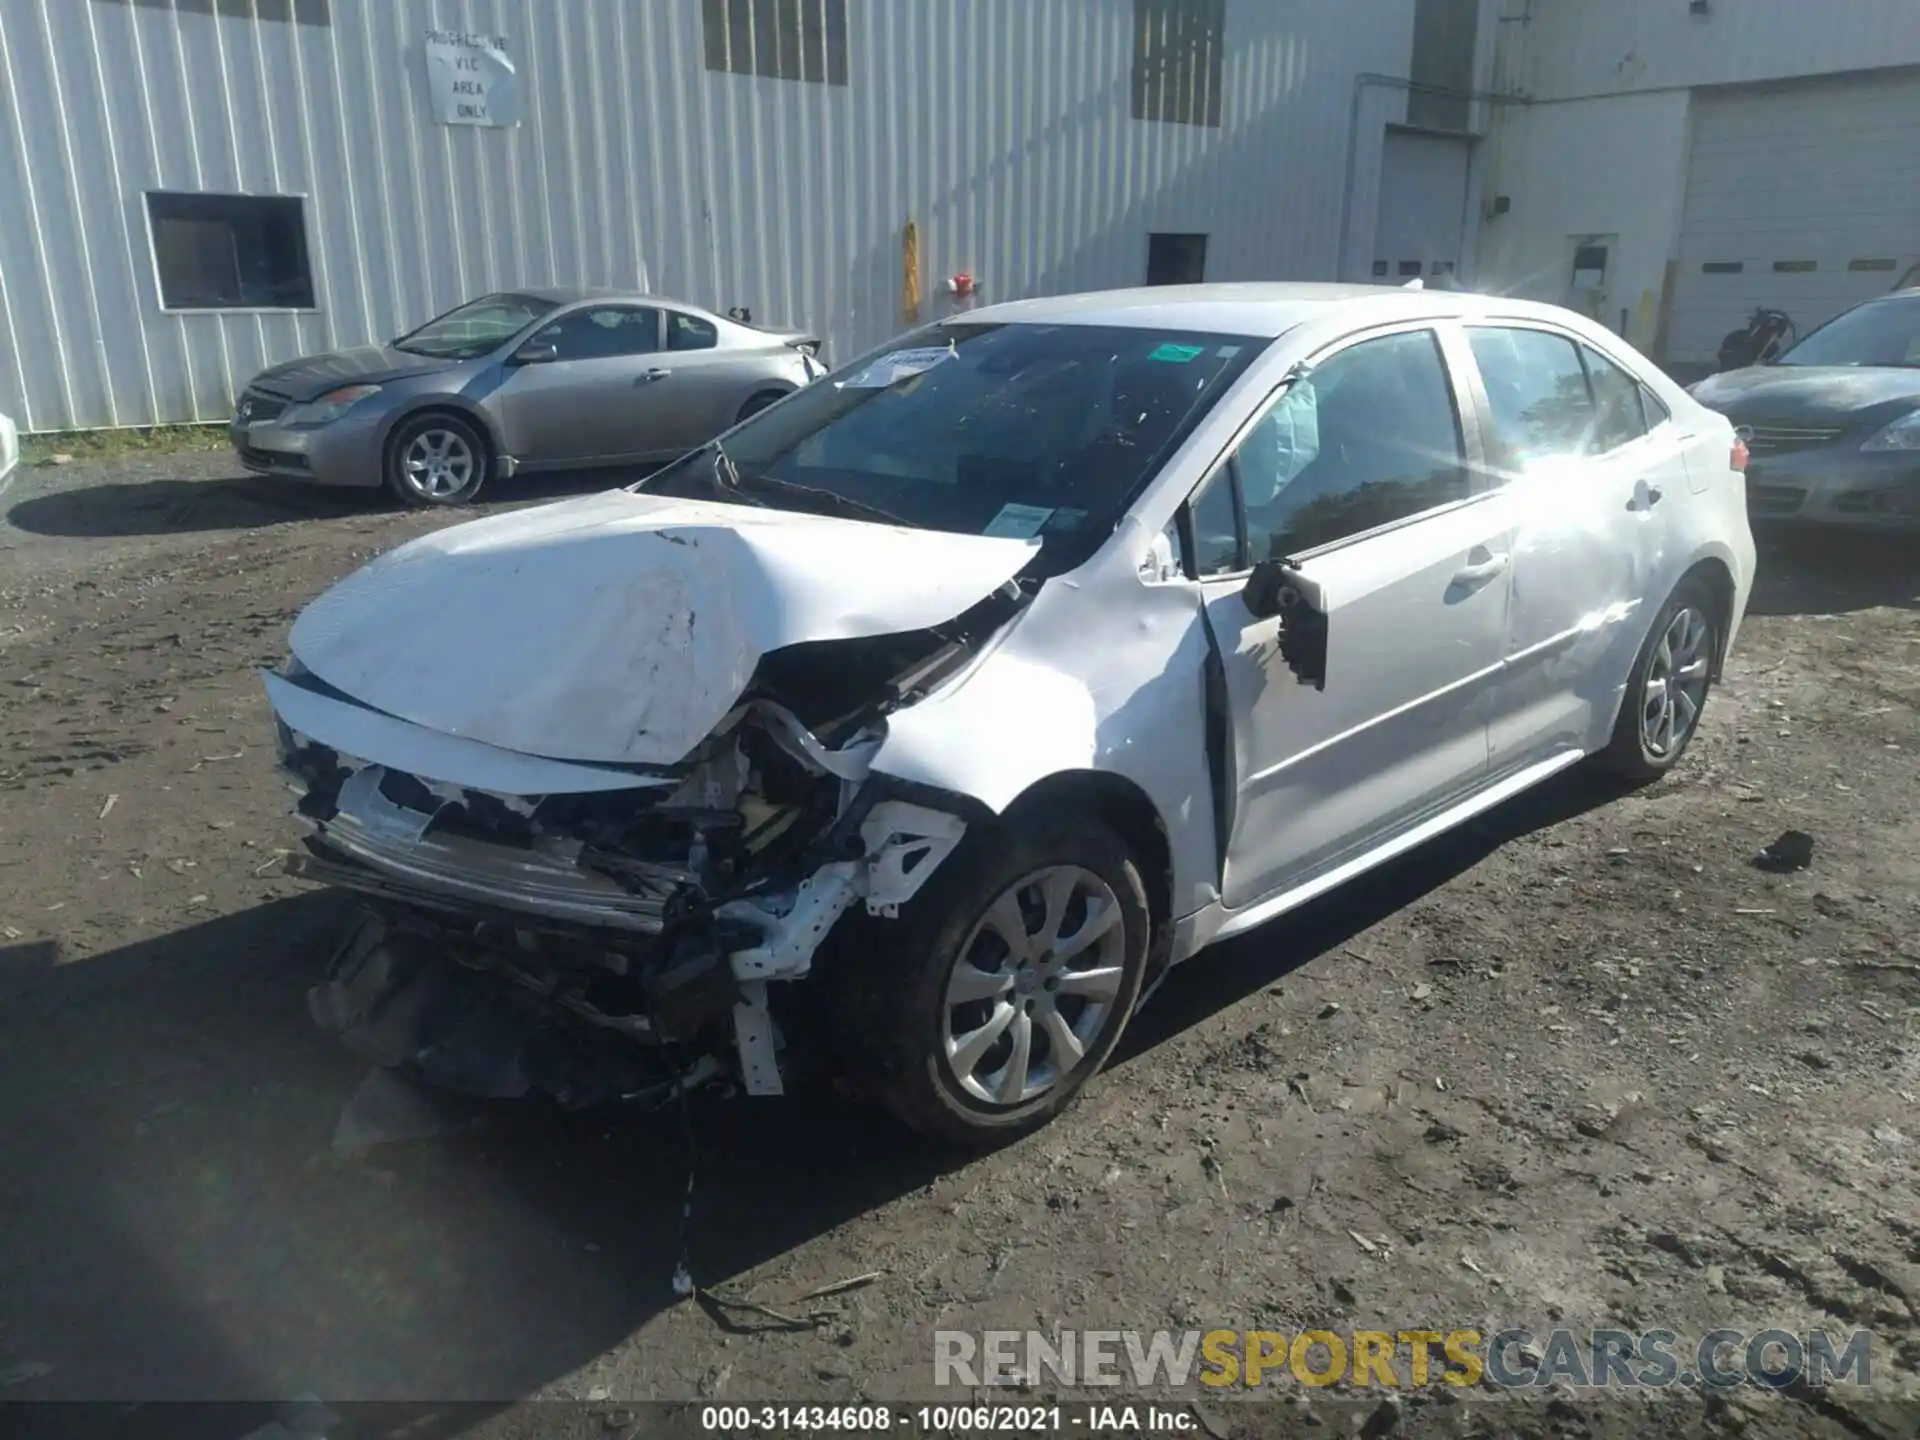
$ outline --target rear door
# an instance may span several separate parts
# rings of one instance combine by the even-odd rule
[[[1487,773],[1486,701],[1504,646],[1509,537],[1502,518],[1475,487],[1476,417],[1455,397],[1440,330],[1425,325],[1367,334],[1320,356],[1263,410],[1189,505],[1190,553],[1203,589],[1231,729],[1223,900],[1234,909],[1301,882],[1478,786]],[[1286,556],[1320,595],[1325,621],[1323,674],[1304,684],[1281,653],[1281,621],[1254,616],[1244,597],[1253,564]]]
[[[574,310],[536,332],[531,341],[556,347],[552,360],[513,365],[502,387],[500,402],[508,423],[513,451],[523,464],[542,466],[623,460],[672,446],[649,441],[674,427],[673,403],[661,359],[661,314],[655,307],[603,303]]]
[[[769,353],[777,349],[784,357],[797,354],[770,340],[762,350],[719,345],[718,326],[696,313],[668,308],[664,312],[666,348],[657,361],[668,373],[660,388],[673,402],[665,419],[667,427],[655,438],[661,447],[677,453],[697,447],[733,424],[746,401],[755,393],[771,387]]]
[[[1491,766],[1499,774],[1569,748],[1592,749],[1608,734],[1625,678],[1652,614],[1677,578],[1671,521],[1689,493],[1684,435],[1625,369],[1576,337],[1550,326],[1507,322],[1465,328],[1478,400],[1485,406],[1489,475],[1513,535],[1511,608],[1505,667],[1490,724]]]

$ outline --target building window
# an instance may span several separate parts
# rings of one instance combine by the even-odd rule
[[[1226,0],[1134,0],[1133,119],[1215,127],[1220,127]]]
[[[715,71],[842,86],[848,83],[846,0],[702,0],[705,68]]]
[[[306,237],[303,199],[296,197],[269,197],[150,191],[146,197],[154,258],[163,308],[170,310],[215,309],[313,309],[315,304]]]
[[[1154,232],[1150,234],[1146,283],[1150,286],[1196,284],[1204,281],[1207,234]]]
[[[99,3],[127,5],[186,14],[215,15],[236,19],[323,26],[331,25],[330,0],[95,0]]]

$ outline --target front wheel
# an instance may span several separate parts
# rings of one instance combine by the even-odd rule
[[[388,440],[384,475],[388,488],[405,503],[418,507],[451,506],[472,501],[485,480],[491,456],[486,440],[472,424],[456,415],[437,412],[404,419]]]
[[[1145,968],[1151,920],[1141,875],[1120,839],[1095,821],[1063,817],[975,833],[894,922],[874,921],[857,975],[850,976],[836,1038],[843,1058],[903,1120],[926,1135],[965,1144],[997,1143],[1039,1128],[1068,1107],[1111,1055],[1138,997]]]
[[[1713,664],[1718,652],[1720,623],[1713,595],[1701,581],[1686,579],[1663,606],[1633,666],[1611,741],[1600,757],[1603,767],[1631,781],[1651,781],[1676,765],[1695,733],[1710,689]]]

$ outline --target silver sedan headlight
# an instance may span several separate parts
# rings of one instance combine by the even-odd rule
[[[290,408],[285,418],[289,424],[322,425],[336,421],[355,405],[380,391],[382,387],[376,384],[363,384],[342,387],[309,401]]]

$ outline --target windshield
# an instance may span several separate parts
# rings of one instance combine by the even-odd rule
[[[486,296],[458,307],[394,342],[394,348],[435,358],[472,359],[488,353],[558,307],[555,302],[524,294],[506,293]]]
[[[1846,312],[1817,329],[1783,355],[1777,363],[1792,366],[1871,366],[1920,367],[1920,297],[1899,297],[1873,301]]]
[[[1114,327],[956,322],[933,327],[903,338],[785,400],[727,434],[722,455],[709,445],[635,486],[635,490],[848,515],[944,531],[1042,540],[1038,574],[1059,573],[1084,561],[1113,529],[1139,490],[1267,341],[1241,336]]]

